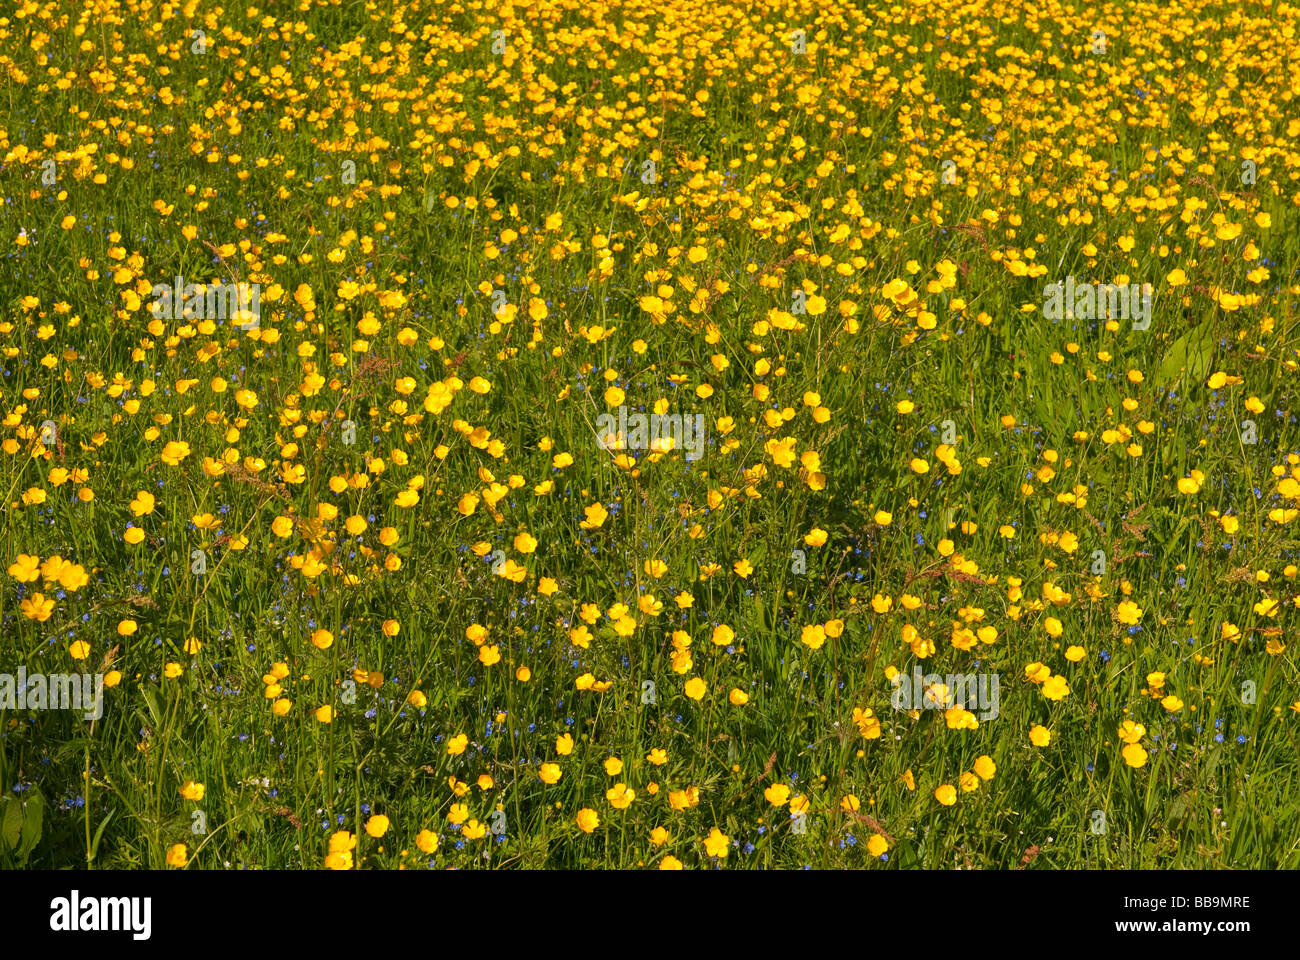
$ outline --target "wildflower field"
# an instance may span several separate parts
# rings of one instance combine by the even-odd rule
[[[841,0],[211,3],[16,0],[0,9],[0,866],[211,869],[678,868],[1295,868],[1300,866],[1300,522],[1300,8],[1292,3]]]

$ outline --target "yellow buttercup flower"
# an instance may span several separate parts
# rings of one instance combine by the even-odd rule
[[[717,827],[713,827],[708,836],[702,839],[708,856],[723,859],[728,856],[730,839],[727,835],[722,833]]]

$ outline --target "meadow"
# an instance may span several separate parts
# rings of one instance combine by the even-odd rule
[[[1300,605],[1300,348],[1300,9],[1290,3],[858,0],[247,3],[17,0],[0,15],[0,866],[207,869],[1059,869],[1300,868],[1300,683],[1292,634]],[[71,710],[52,677],[98,676],[97,709]]]

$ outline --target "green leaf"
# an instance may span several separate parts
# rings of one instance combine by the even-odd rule
[[[22,806],[19,800],[14,797],[0,798],[0,804],[3,808],[3,813],[0,813],[0,838],[6,846],[11,849],[17,848],[22,827],[23,815]]]
[[[161,727],[163,713],[159,701],[159,692],[157,688],[151,687],[142,687],[141,692],[147,706],[150,715],[156,727]]]
[[[115,814],[117,810],[111,810],[100,823],[97,828],[93,838],[88,858],[88,861],[93,861],[97,855],[99,845],[105,829]]]
[[[1205,324],[1190,331],[1177,339],[1166,353],[1160,368],[1161,379],[1168,385],[1183,380],[1185,376],[1190,383],[1202,383],[1208,376],[1214,339],[1209,335],[1209,325]]]
[[[24,862],[39,843],[42,835],[43,818],[45,806],[44,797],[38,792],[32,791],[33,795],[22,804],[23,814],[21,833],[21,842],[17,854],[20,862]]]
[[[903,870],[916,869],[921,866],[916,843],[910,840],[903,840],[896,846],[896,857],[899,868]]]

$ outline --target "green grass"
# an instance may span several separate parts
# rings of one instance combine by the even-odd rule
[[[1195,2],[1184,24],[1140,10],[1106,21],[1108,53],[1088,55],[1092,7],[1029,28],[997,11],[842,4],[538,5],[512,19],[435,4],[304,3],[304,9],[161,14],[124,3],[114,24],[63,2],[0,26],[9,89],[0,99],[0,385],[5,567],[25,554],[82,564],[89,582],[77,590],[8,575],[0,586],[0,672],[121,671],[101,717],[0,708],[0,866],[160,867],[184,843],[190,868],[323,866],[335,830],[356,833],[355,867],[637,868],[674,857],[688,867],[843,868],[1294,868],[1300,865],[1300,695],[1292,643],[1298,541],[1283,478],[1297,468],[1297,137],[1283,31],[1261,9]],[[636,453],[635,470],[618,465],[594,436],[612,383],[630,409],[706,416],[704,458]],[[177,276],[262,283],[260,331],[151,319],[149,288]],[[887,666],[907,674],[998,674],[1000,712],[971,730],[948,729],[942,710],[893,710]],[[1155,285],[1151,327],[1043,317],[1043,286],[1066,278]],[[1128,719],[1144,725],[1145,765],[1126,764],[1117,730]],[[806,830],[764,796],[775,783],[808,800]],[[882,288],[905,279],[933,318],[921,324]],[[1024,677],[1034,662],[1069,682],[1056,702]],[[968,619],[998,636],[963,652],[948,639]],[[452,804],[505,838],[462,839]],[[569,642],[586,603],[601,609],[586,650]],[[482,624],[501,661],[484,667],[465,629]],[[263,678],[278,662],[288,713],[276,717]],[[812,650],[801,629],[839,619],[844,632]],[[693,666],[674,671],[672,633],[689,633]],[[783,319],[800,285],[826,309]],[[961,472],[951,475],[935,453],[950,425]],[[968,793],[958,785],[984,756],[997,772]],[[432,386],[460,381],[445,411],[425,407]],[[902,638],[907,624],[936,647],[922,663]],[[519,583],[491,572],[496,550],[526,571]],[[624,637],[604,613],[621,602],[637,625]],[[38,591],[57,602],[43,621],[21,608]],[[716,827],[729,838],[725,861],[700,842]],[[853,710],[873,710],[881,736],[864,738]],[[519,311],[504,325],[491,312],[496,289]],[[622,811],[605,797],[616,782],[637,793]],[[653,295],[675,305],[663,323],[642,306]],[[790,54],[787,33],[807,29],[808,55]],[[171,440],[191,446],[177,466],[160,459]],[[669,796],[693,786],[699,803],[677,811]],[[1132,627],[1115,615],[1125,599],[1144,611]],[[596,530],[581,526],[594,503],[610,512]],[[155,510],[136,517],[129,504],[147,489]],[[374,813],[391,821],[382,839],[364,832]],[[1176,488],[1194,469],[1206,478],[1194,495]],[[788,468],[768,444],[795,438]],[[207,54],[189,52],[195,26],[207,31]],[[44,420],[57,423],[58,445],[38,442]],[[1050,583],[1073,597],[1058,607],[1043,598]],[[422,829],[439,835],[436,852],[416,849]],[[491,54],[493,29],[510,38],[505,57]],[[719,623],[735,630],[728,647],[709,640]],[[1214,291],[1256,295],[1237,307]],[[415,482],[418,504],[394,503]]]

